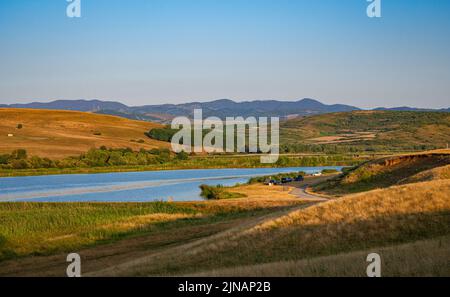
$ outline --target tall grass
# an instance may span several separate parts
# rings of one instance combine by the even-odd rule
[[[25,255],[30,253],[38,254],[56,250],[62,248],[68,248],[87,244],[102,240],[108,240],[120,237],[126,233],[137,231],[150,225],[169,221],[175,219],[193,217],[198,211],[192,208],[184,207],[169,203],[156,202],[145,204],[136,204],[72,203],[0,203],[0,235],[2,239],[0,243],[0,259],[14,256]]]
[[[257,214],[281,207],[287,207],[298,204],[300,201],[254,201],[250,203],[242,203],[238,201],[227,200],[223,201],[172,203],[168,202],[134,203],[0,203],[0,261],[7,259],[33,255],[44,255],[56,253],[62,251],[72,251],[85,247],[113,241],[135,235],[200,224],[209,224]]]

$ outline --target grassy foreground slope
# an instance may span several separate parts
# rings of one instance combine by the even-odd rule
[[[26,149],[30,155],[37,155],[41,157],[60,158],[85,153],[91,148],[103,146],[110,148],[122,148],[129,147],[135,150],[165,147],[170,146],[166,143],[150,139],[143,134],[152,128],[160,127],[160,125],[148,122],[131,120],[119,117],[81,112],[50,110],[18,109],[0,109],[0,153],[9,153],[16,149]],[[12,137],[7,136],[12,133]]]
[[[359,251],[296,261],[284,261],[265,264],[243,266],[205,272],[198,274],[194,274],[194,276],[225,277],[243,277],[247,276],[258,277],[276,276],[297,277],[340,277],[351,276],[366,277],[366,269],[368,264],[365,260],[368,254],[372,253],[375,249],[367,249],[369,250]],[[447,265],[441,259],[450,259],[450,249],[447,248],[450,244],[450,236],[445,236],[434,239],[425,240],[387,247],[377,248],[376,250],[382,257],[382,276],[401,277],[419,277],[446,276],[450,275]]]
[[[303,204],[304,203],[280,188],[274,188],[267,190],[266,195],[254,196],[248,199],[230,199],[218,201],[183,202],[117,203],[32,203],[22,202],[0,203],[0,263],[4,260],[20,258],[32,255],[49,255],[61,252],[68,252],[92,246],[97,246],[107,242],[112,242],[132,236],[156,233],[156,236],[164,237],[164,233],[173,231],[180,228],[188,229],[194,226],[203,225],[212,227],[215,223],[230,221],[237,218],[252,217]],[[196,237],[200,235],[191,230],[192,236]],[[2,270],[0,265],[0,275]]]
[[[450,275],[448,264],[450,229],[450,180],[439,180],[393,187],[350,196],[311,206],[284,195],[281,188],[269,188],[275,197],[246,198],[212,202],[150,205],[140,204],[99,204],[71,205],[2,203],[3,218],[15,215],[7,223],[3,230],[3,252],[15,248],[16,255],[3,255],[7,258],[28,255],[47,254],[51,256],[29,257],[1,262],[0,275],[64,275],[66,265],[64,252],[78,251],[83,258],[83,272],[85,276],[195,275],[216,276],[220,275],[247,276],[315,276],[334,275],[363,276],[367,265],[365,257],[368,253],[377,252],[383,257],[383,276],[414,275]],[[17,224],[17,217],[22,217],[24,224]],[[70,209],[67,220],[63,214]],[[47,216],[55,218],[48,221]]]
[[[440,239],[450,236],[450,180],[413,184],[372,191],[342,198],[295,211],[275,219],[266,221],[256,226],[230,234],[225,238],[211,240],[185,250],[180,249],[159,254],[157,258],[144,258],[130,266],[124,265],[100,273],[109,275],[176,275],[185,274],[220,275],[220,269],[240,270],[244,266],[308,260],[324,257],[360,251],[378,252],[383,255],[382,250],[397,250],[398,254],[389,256],[391,260],[400,259],[398,261],[385,264],[400,270],[393,274],[409,274],[402,267],[402,247],[388,248],[420,241],[428,241],[424,245],[435,249],[419,256],[429,264],[417,267],[414,275],[450,275],[445,258],[439,258],[444,254],[448,254],[448,247],[442,246],[449,239]],[[280,269],[266,270],[265,276],[281,276]],[[334,274],[321,265],[315,275]],[[254,275],[255,270],[243,268],[239,275]],[[360,262],[355,264],[363,268],[367,264],[364,257],[357,256]],[[285,275],[293,275],[285,265]],[[438,242],[428,242],[437,238]],[[366,273],[365,269],[357,275]]]
[[[405,150],[421,150],[445,147],[450,140],[450,114],[443,112],[384,111],[353,111],[355,112],[334,113],[289,120],[281,125],[281,143],[294,151],[298,145],[319,145],[344,147],[350,145],[349,150],[382,150],[386,151]]]

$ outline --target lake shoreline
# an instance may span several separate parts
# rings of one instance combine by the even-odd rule
[[[235,166],[229,167],[220,165],[207,167],[179,166],[138,166],[128,167],[124,166],[112,167],[101,167],[79,168],[70,168],[60,169],[58,168],[42,169],[0,170],[0,179],[7,178],[33,176],[40,176],[63,175],[94,174],[120,173],[133,172],[142,172],[165,171],[187,170],[230,169],[247,169],[270,168],[286,168],[286,166],[272,166],[273,164],[266,166],[264,164],[260,164],[261,166],[253,167],[255,166]],[[337,162],[334,164],[329,163],[325,164],[320,164],[316,166],[310,166],[313,167],[346,167],[355,166],[354,162]],[[290,167],[310,167],[308,166],[287,166]]]
[[[203,200],[200,189],[201,185],[215,186],[220,185],[226,187],[242,184],[247,184],[251,178],[265,176],[277,176],[281,174],[290,174],[303,172],[307,174],[319,173],[326,169],[342,170],[343,166],[315,166],[311,167],[243,168],[202,169],[190,170],[173,170],[138,172],[124,172],[89,175],[84,174],[76,175],[57,175],[5,178],[0,185],[0,201],[7,202],[21,201],[28,202],[136,202],[163,201],[194,201]]]

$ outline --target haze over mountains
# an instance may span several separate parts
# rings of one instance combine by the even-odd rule
[[[203,117],[215,116],[220,118],[242,116],[244,117],[253,116],[259,117],[264,116],[277,116],[285,119],[290,118],[319,114],[338,112],[344,112],[360,110],[360,108],[353,106],[341,104],[327,105],[313,99],[306,98],[298,101],[257,100],[257,101],[236,102],[228,99],[224,99],[207,102],[195,102],[180,104],[146,105],[144,106],[128,106],[119,102],[94,100],[58,100],[46,103],[35,102],[27,104],[20,104],[0,105],[0,108],[26,108],[37,109],[68,110],[88,112],[121,116],[125,118],[161,122],[169,122],[173,117],[180,116],[187,116],[192,117],[194,109],[203,109]],[[399,107],[395,108],[376,108],[376,110],[417,111],[433,111],[432,109],[423,109],[408,107]],[[433,110],[438,111],[450,112],[450,109]]]

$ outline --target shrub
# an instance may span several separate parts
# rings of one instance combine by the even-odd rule
[[[179,160],[188,160],[189,156],[189,154],[183,151],[181,151],[181,152],[177,154],[176,159]]]
[[[155,148],[151,149],[149,152],[148,150],[149,154],[155,155],[159,155],[160,154],[160,150]]]
[[[172,138],[179,130],[167,128],[168,127],[164,128],[158,128],[150,130],[146,135],[151,138],[157,140],[168,142],[170,142]]]
[[[305,172],[301,171],[299,172],[286,173],[276,174],[272,175],[264,176],[253,177],[249,179],[248,184],[262,183],[267,181],[270,180],[276,180],[278,181],[282,179],[283,178],[290,178],[294,179],[299,176],[305,176],[306,174]]]
[[[276,163],[277,166],[281,167],[288,166],[289,162],[289,158],[288,158],[284,156],[280,156]]]
[[[8,162],[11,156],[7,154],[3,154],[5,155],[0,155],[0,164],[8,164]]]
[[[12,160],[10,164],[11,164],[12,169],[25,169],[29,168],[29,165],[26,160],[22,159],[15,159],[17,160]]]
[[[228,192],[224,186],[223,185],[211,186],[203,184],[204,185],[200,185],[201,192],[201,196],[206,199],[211,200],[228,199],[235,198],[239,198],[246,197],[246,194]]]
[[[204,185],[200,185],[201,192],[201,196],[206,199],[210,200],[214,200],[221,199],[222,195],[223,195],[224,189],[222,185],[212,186],[207,185],[203,184]]]
[[[44,168],[51,168],[56,167],[55,161],[50,160],[52,159],[47,158],[43,158],[41,161],[41,166]]]

